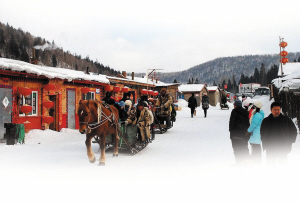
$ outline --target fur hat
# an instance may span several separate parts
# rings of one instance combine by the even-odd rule
[[[247,99],[243,101],[242,104],[244,106],[248,107],[250,103],[253,103],[251,99]]]
[[[130,100],[126,100],[125,103],[125,105],[132,106],[132,102]]]
[[[237,107],[242,106],[242,101],[238,100],[237,99],[234,103],[234,107],[235,106]]]
[[[163,88],[159,91],[162,92],[164,91],[167,92],[166,88]]]
[[[263,105],[261,101],[258,100],[254,102],[254,106],[256,106],[256,107],[261,109]]]

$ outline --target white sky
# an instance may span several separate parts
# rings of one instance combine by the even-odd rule
[[[248,2],[233,0],[192,1],[188,0],[182,1],[162,1],[154,0],[150,1],[124,0],[104,0],[67,1],[61,0],[44,1],[36,0],[0,0],[0,21],[28,32],[35,36],[39,36],[51,42],[54,40],[57,45],[65,50],[85,57],[89,55],[90,59],[97,60],[102,64],[121,71],[125,70],[129,72],[145,72],[149,69],[158,68],[166,72],[185,70],[193,66],[221,57],[251,54],[270,54],[279,53],[279,36],[283,37],[289,44],[285,50],[289,52],[298,52],[300,45],[299,39],[300,33],[300,26],[298,4],[295,0],[278,1],[254,0]]]

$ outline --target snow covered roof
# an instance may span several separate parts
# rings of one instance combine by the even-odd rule
[[[218,86],[213,86],[209,87],[206,87],[208,91],[217,91],[218,90]]]
[[[187,84],[183,85],[180,85],[178,88],[179,91],[182,92],[199,92],[206,86],[203,84]]]
[[[285,76],[292,74],[293,72],[300,71],[300,63],[298,62],[290,62],[288,63],[284,64],[286,65],[282,65],[283,73],[284,77]],[[279,64],[278,72],[278,76],[281,76],[281,68]]]
[[[36,65],[17,60],[2,58],[0,58],[0,69],[5,70],[9,70],[17,72],[21,72],[24,71],[27,73],[39,75],[48,77],[49,78],[56,78],[65,79],[69,81],[76,80],[82,80],[95,81],[103,83],[109,83],[109,81],[106,77],[106,75],[96,75],[86,74],[83,72],[69,69],[53,67],[44,66]]]
[[[280,92],[284,87],[288,87],[291,89],[299,89],[300,87],[300,63],[288,63],[285,65],[289,64],[293,64],[290,66],[286,66],[289,68],[287,69],[283,68],[284,73],[288,73],[285,77],[279,78],[272,80],[272,84],[279,89]]]

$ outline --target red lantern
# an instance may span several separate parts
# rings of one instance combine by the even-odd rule
[[[24,96],[25,96],[25,97],[30,95],[32,92],[32,90],[30,88],[26,87],[20,87],[19,89],[19,93]]]
[[[118,86],[114,86],[113,89],[114,92],[120,92],[121,88]]]
[[[44,90],[48,91],[53,90],[55,89],[55,85],[51,84],[48,84],[44,86]]]
[[[142,89],[141,92],[141,94],[147,94],[149,92],[145,89]]]
[[[153,90],[148,90],[148,94],[150,95],[154,95],[154,94]]]
[[[158,91],[154,91],[153,94],[154,96],[158,96],[159,92],[158,94]]]
[[[124,87],[120,90],[123,92],[127,93],[129,90],[129,88],[128,87]]]
[[[47,101],[43,102],[44,107],[47,108],[52,108],[54,104],[54,102],[50,101]]]
[[[286,42],[282,41],[279,45],[280,47],[284,48],[289,44]]]
[[[25,114],[27,114],[31,112],[32,110],[32,106],[30,106],[26,104],[24,105],[22,105],[20,109],[21,112]]]
[[[105,89],[104,87],[105,91],[110,91],[108,92],[113,91],[113,86],[107,85],[106,87],[105,85]]]
[[[51,116],[47,116],[43,117],[43,122],[49,124],[53,122],[54,120],[55,119]]]
[[[284,64],[290,61],[289,60],[288,58],[287,58],[283,58],[279,61],[282,61],[280,62]]]
[[[284,57],[288,55],[288,52],[286,51],[282,51],[281,53],[280,51],[280,56]]]
[[[87,87],[83,87],[81,90],[81,92],[84,94],[86,94],[91,90]]]

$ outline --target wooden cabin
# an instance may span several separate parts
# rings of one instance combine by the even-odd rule
[[[104,88],[109,82],[105,75],[100,75],[86,74],[81,71],[35,65],[20,61],[10,59],[0,58],[0,140],[3,139],[5,130],[3,126],[6,123],[15,123],[24,124],[26,131],[33,129],[49,129],[59,131],[63,128],[77,129],[79,125],[77,110],[80,100],[85,99],[95,99],[100,100],[103,98]],[[31,106],[32,110],[26,115],[20,110],[23,105]],[[23,96],[22,93],[27,87],[32,92],[27,96]],[[45,104],[49,101],[53,101],[53,107],[47,109]],[[88,93],[82,94],[83,87],[88,87]],[[48,116],[52,116],[54,121],[48,124]],[[45,87],[51,87],[50,89]]]
[[[209,102],[211,106],[216,106],[219,101],[220,103],[220,90],[218,86],[210,86],[212,87],[207,87],[208,92]]]
[[[197,104],[199,107],[202,101],[202,97],[203,93],[208,93],[208,91],[205,85],[203,84],[183,84],[185,85],[180,85],[178,89],[179,89],[179,94],[181,94],[181,98],[184,98],[184,100],[188,101],[188,100],[192,95],[193,92],[197,102]]]

